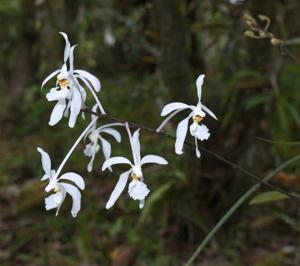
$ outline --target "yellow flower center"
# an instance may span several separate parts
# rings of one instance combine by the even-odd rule
[[[134,173],[132,173],[131,176],[133,180],[137,181],[141,180],[139,179],[141,178]]]
[[[203,119],[203,117],[199,115],[194,115],[193,117],[193,121],[197,124],[199,124]]]
[[[57,185],[54,189],[55,194],[56,193],[61,191],[59,187]]]
[[[61,79],[59,79],[58,82],[61,88],[67,89],[67,88],[69,85],[69,80],[65,78]]]

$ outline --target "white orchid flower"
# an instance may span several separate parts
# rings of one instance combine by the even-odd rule
[[[142,166],[146,164],[152,163],[156,164],[165,165],[169,163],[163,158],[159,156],[155,155],[146,155],[141,159],[140,151],[139,130],[141,129],[136,130],[132,136],[127,122],[125,125],[128,132],[133,158],[133,164],[131,161],[124,157],[119,156],[110,158],[104,162],[102,167],[102,171],[112,166],[118,164],[126,164],[130,166],[129,170],[121,174],[117,183],[106,205],[107,209],[111,208],[119,197],[125,188],[129,177],[130,176],[132,180],[129,184],[128,189],[129,196],[135,200],[139,200],[139,207],[143,209],[146,197],[150,191],[144,181],[142,170]]]
[[[91,158],[87,166],[87,171],[90,172],[92,171],[94,159],[96,154],[100,150],[100,146],[98,143],[100,140],[102,150],[105,160],[109,159],[111,155],[111,144],[103,137],[102,133],[105,133],[112,136],[119,144],[121,141],[121,134],[115,129],[111,127],[115,126],[119,126],[122,125],[123,127],[123,124],[119,123],[112,123],[110,124],[104,125],[97,128],[93,127],[89,130],[85,136],[85,139],[88,135],[88,137],[91,142],[86,145],[84,150],[84,154],[88,157],[92,157]],[[111,167],[109,169],[112,171]]]
[[[68,122],[69,127],[73,128],[75,124],[82,107],[85,107],[86,93],[84,86],[91,92],[102,114],[106,113],[105,112],[95,92],[100,92],[101,85],[99,80],[95,76],[84,70],[74,70],[74,50],[76,45],[71,46],[66,33],[60,32],[60,33],[64,38],[66,43],[64,53],[64,63],[61,69],[56,70],[49,75],[42,83],[42,89],[46,83],[56,76],[57,80],[56,83],[56,87],[52,88],[49,93],[47,93],[46,97],[48,101],[57,101],[50,116],[49,125],[54,126],[61,120],[64,115],[68,117],[70,112],[69,123]]]
[[[200,123],[206,115],[206,113],[212,117],[217,120],[217,118],[215,114],[201,102],[202,87],[205,75],[199,75],[196,81],[197,91],[198,97],[198,101],[197,105],[189,105],[184,103],[178,102],[174,102],[166,105],[161,112],[161,116],[169,115],[167,117],[157,129],[156,131],[158,132],[165,126],[168,121],[181,111],[188,109],[192,110],[189,115],[178,124],[176,132],[175,152],[178,154],[182,154],[183,144],[184,144],[187,132],[189,120],[192,118],[193,122],[190,126],[190,133],[195,139],[196,151],[196,155],[199,159],[201,155],[198,146],[198,140],[202,141],[207,140],[210,136],[209,129],[204,125]]]
[[[42,149],[38,147],[37,150],[41,154],[42,166],[45,173],[41,180],[49,180],[49,183],[45,189],[46,192],[54,191],[54,194],[51,194],[49,197],[45,198],[45,206],[46,210],[57,208],[56,215],[57,215],[62,204],[67,194],[71,195],[73,202],[71,212],[72,216],[76,217],[81,207],[81,194],[79,189],[83,190],[85,187],[85,183],[82,177],[77,174],[72,172],[68,172],[62,175],[58,178],[57,173],[56,175],[55,170],[51,169],[51,161],[49,156],[47,152]],[[73,182],[76,185],[74,185],[60,181],[65,180]]]

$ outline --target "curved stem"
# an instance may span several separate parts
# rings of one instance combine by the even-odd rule
[[[239,198],[239,199],[226,213],[205,238],[201,243],[185,265],[186,266],[188,266],[192,264],[192,263],[203,249],[208,242],[215,234],[221,227],[231,216],[255,191],[263,184],[263,182],[259,182],[248,190],[247,192],[243,194],[243,196]],[[266,182],[269,180],[280,171],[300,159],[300,155],[297,155],[282,164],[268,175],[263,178],[262,181]]]
[[[56,179],[59,175],[65,164],[73,152],[74,150],[85,135],[86,133],[93,125],[97,120],[97,118],[93,120],[92,120],[86,128],[81,134],[72,146],[71,148],[61,163],[57,170],[56,175],[55,173],[55,177]]]

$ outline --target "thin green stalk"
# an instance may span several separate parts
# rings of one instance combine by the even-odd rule
[[[261,186],[263,182],[265,182],[269,180],[280,171],[300,159],[300,155],[298,155],[288,160],[282,164],[268,175],[263,178],[262,180],[263,181],[258,183],[251,188],[245,193],[239,199],[227,212],[222,218],[209,233],[201,243],[192,255],[188,261],[185,265],[186,266],[190,266],[210,240],[223,225],[240,206]]]

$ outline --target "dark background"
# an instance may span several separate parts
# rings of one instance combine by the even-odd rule
[[[50,73],[62,65],[64,42],[58,31],[68,33],[71,43],[78,43],[75,54],[75,67],[87,70],[99,77],[103,86],[99,97],[107,112],[114,116],[154,128],[161,122],[160,113],[162,106],[173,100],[193,104],[197,102],[195,79],[201,72],[206,74],[202,100],[218,115],[219,121],[209,118],[204,121],[211,131],[211,138],[200,144],[261,177],[273,170],[281,163],[299,152],[299,146],[266,143],[254,137],[262,137],[276,141],[297,141],[299,136],[300,65],[290,57],[282,55],[277,47],[271,45],[269,39],[258,40],[245,37],[244,31],[248,29],[242,16],[247,12],[257,18],[259,13],[271,17],[270,31],[283,40],[290,40],[300,36],[300,2],[296,0],[245,0],[240,5],[223,0],[156,0],[152,1],[62,0],[0,0],[0,94],[0,265],[85,265],[182,265],[221,217],[255,181],[203,151],[201,159],[196,159],[193,149],[186,149],[182,156],[174,155],[174,141],[145,131],[141,132],[142,154],[158,154],[167,158],[170,162],[167,167],[148,167],[144,172],[151,193],[143,210],[139,210],[136,203],[123,193],[114,208],[107,211],[105,205],[119,173],[100,172],[103,159],[99,152],[96,158],[94,172],[89,175],[85,169],[89,159],[83,155],[84,144],[78,147],[64,169],[82,173],[88,186],[83,193],[81,212],[75,220],[70,215],[70,198],[66,199],[58,216],[44,210],[45,184],[40,182],[42,171],[40,160],[36,147],[41,146],[50,153],[54,166],[57,167],[87,122],[80,118],[74,129],[69,129],[65,118],[55,127],[48,127],[48,121],[53,104],[46,101],[45,95],[51,86],[40,91],[41,82]],[[258,266],[299,265],[300,229],[298,202],[292,198],[279,202],[261,205],[244,204],[210,242],[194,264],[203,266],[252,265]],[[294,164],[273,178],[272,183],[289,190],[300,191],[299,166]],[[122,145],[113,145],[113,155],[130,155],[128,140],[124,134]],[[300,56],[299,38],[287,48],[296,56]],[[165,130],[174,135],[180,114]],[[269,191],[265,186],[259,192]]]

